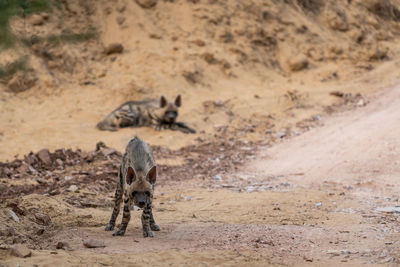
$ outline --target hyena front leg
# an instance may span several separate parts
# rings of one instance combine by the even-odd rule
[[[124,197],[124,201],[123,216],[120,228],[115,230],[113,234],[113,236],[121,236],[125,234],[126,229],[131,217],[130,213],[131,201],[131,200],[127,195],[125,191]]]
[[[114,207],[111,218],[108,224],[106,225],[105,230],[105,231],[109,231],[113,230],[115,226],[115,222],[117,218],[120,211],[120,208],[122,200],[122,185],[119,183],[118,183],[115,194],[115,202]]]
[[[143,236],[146,237],[154,237],[154,233],[151,231],[150,224],[150,220],[152,212],[151,207],[151,203],[147,203],[145,207],[142,214],[141,221],[142,219]]]
[[[150,229],[154,231],[160,231],[160,228],[156,223],[153,216],[152,209],[150,211]]]

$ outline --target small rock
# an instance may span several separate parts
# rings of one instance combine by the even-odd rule
[[[43,235],[44,231],[45,233],[45,229],[41,228],[36,231],[36,235],[40,236]]]
[[[308,262],[313,262],[313,258],[307,256],[303,256],[303,259]]]
[[[392,257],[389,257],[385,258],[385,259],[381,261],[381,263],[385,263],[394,262],[394,258]]]
[[[256,190],[257,189],[253,186],[246,186],[245,189],[247,192],[252,192]]]
[[[106,157],[115,153],[116,153],[118,152],[114,149],[110,148],[102,148],[100,151],[101,155],[102,153],[104,157]]]
[[[75,185],[71,185],[67,190],[67,191],[72,192],[76,192],[78,189],[79,188]]]
[[[47,165],[51,165],[52,163],[50,156],[50,153],[48,149],[43,149],[41,150],[37,153],[38,157],[43,163]]]
[[[10,175],[11,177],[12,172],[9,168],[5,167],[3,170],[4,174],[9,177]]]
[[[32,256],[32,252],[24,245],[15,245],[11,250],[11,255],[14,256],[18,257],[23,258],[31,257]]]
[[[9,210],[9,214],[15,222],[19,223],[20,222],[19,217],[13,212],[15,211]]]
[[[295,72],[300,71],[308,67],[309,63],[308,59],[304,55],[300,55],[288,60],[288,66],[291,71]]]
[[[119,43],[113,43],[109,45],[105,48],[104,53],[104,54],[108,55],[118,53],[122,53],[124,49],[123,45]]]
[[[37,178],[36,181],[40,184],[46,185],[47,183],[47,181],[45,179],[41,178]]]
[[[103,241],[99,240],[92,239],[88,239],[83,242],[84,246],[88,248],[94,248],[105,247],[105,245]]]
[[[193,41],[193,43],[200,47],[204,47],[206,44],[203,40],[199,39],[197,39]]]
[[[71,176],[65,176],[64,179],[66,181],[72,180],[74,178]]]
[[[274,135],[275,138],[279,138],[281,139],[285,137],[286,137],[287,134],[286,131],[282,130],[283,131],[276,131]]]
[[[362,99],[360,99],[357,104],[357,106],[362,107],[366,105],[364,100]]]
[[[148,9],[153,7],[156,6],[157,2],[157,0],[135,0],[136,3],[143,8],[144,8]]]
[[[44,23],[44,19],[41,15],[35,14],[33,15],[32,15],[30,19],[30,23],[35,26],[40,25],[42,25]]]
[[[70,246],[67,242],[63,241],[59,241],[56,245],[56,249],[72,250]]]
[[[60,159],[56,159],[56,165],[59,167],[63,167],[64,164],[62,160]]]
[[[118,12],[122,13],[126,10],[126,6],[124,5],[119,6],[117,8]]]
[[[376,209],[376,211],[388,213],[400,213],[400,207],[396,207],[398,206],[394,207],[381,207]]]
[[[319,202],[314,205],[317,207],[321,207],[322,206],[322,202]]]
[[[24,74],[20,73],[15,75],[14,76],[8,83],[7,85],[9,90],[15,93],[17,93],[28,90],[29,89],[35,85],[37,81],[37,77],[30,73],[26,73]]]
[[[38,221],[40,224],[45,225],[49,225],[51,223],[51,219],[47,214],[39,213],[35,213],[35,217]]]
[[[213,178],[214,180],[221,181],[222,179],[221,175],[215,175]]]
[[[18,173],[26,173],[28,172],[30,168],[29,169],[29,165],[24,162],[23,162],[20,167],[19,167],[16,169]]]
[[[14,76],[8,83],[7,85],[10,91],[15,92],[20,92],[25,90],[23,82],[20,78],[19,76]]]
[[[125,22],[125,17],[121,16],[118,16],[116,19],[118,24],[121,25]]]
[[[329,254],[333,256],[340,256],[341,252],[336,250],[329,250],[328,249],[327,254]]]

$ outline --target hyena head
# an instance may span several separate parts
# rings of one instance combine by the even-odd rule
[[[153,196],[153,190],[156,179],[157,173],[156,166],[154,166],[146,173],[142,170],[135,171],[132,167],[128,167],[126,183],[128,184],[128,193],[130,198],[134,201],[134,205],[139,206],[137,207],[143,208],[146,204],[150,203]]]
[[[168,102],[164,96],[161,96],[160,103],[160,107],[163,109],[162,120],[164,123],[171,124],[175,123],[176,120],[178,115],[178,109],[181,105],[181,97],[182,96],[178,95],[173,103]]]

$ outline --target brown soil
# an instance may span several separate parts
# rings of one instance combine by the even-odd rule
[[[399,1],[299,1],[144,1],[62,1],[61,9],[55,9],[42,25],[32,25],[29,17],[25,28],[23,18],[15,17],[11,24],[12,31],[19,37],[33,36],[42,40],[50,34],[86,31],[89,24],[97,29],[99,37],[84,42],[55,44],[47,41],[0,52],[0,66],[27,54],[34,86],[22,92],[14,92],[6,85],[8,81],[0,81],[0,204],[0,266],[117,266],[184,266],[188,265],[215,266],[319,266],[400,265],[398,201],[399,189],[399,94],[397,85],[399,78]],[[152,146],[160,171],[156,190],[154,215],[162,230],[153,238],[142,238],[139,211],[134,211],[125,237],[114,237],[103,229],[111,214],[117,171],[124,147],[135,134]],[[172,131],[159,131],[149,128],[122,129],[116,132],[101,132],[94,127],[105,115],[126,100],[137,100],[164,95],[171,99],[178,94],[184,96],[178,119],[197,129],[193,135]],[[22,259],[10,255],[10,246],[23,243],[33,250],[32,257]],[[103,49],[113,43],[122,43],[123,53],[106,54]],[[105,248],[86,248],[82,243],[90,238],[103,241]],[[62,241],[69,245],[57,250],[57,244]]]

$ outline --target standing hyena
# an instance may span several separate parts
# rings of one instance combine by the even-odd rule
[[[115,131],[119,128],[126,127],[154,126],[158,129],[167,128],[174,130],[179,130],[185,133],[195,133],[195,130],[190,128],[186,124],[176,121],[178,114],[178,108],[182,105],[181,97],[179,94],[173,102],[168,102],[164,96],[161,96],[160,100],[155,99],[139,101],[130,101],[125,103],[110,113],[107,117],[97,124],[97,127],[101,130]]]
[[[117,188],[115,194],[115,204],[110,221],[105,228],[106,231],[110,231],[114,229],[116,220],[120,210],[120,206],[122,202],[122,198],[124,199],[123,216],[120,228],[115,230],[113,235],[124,235],[125,232],[130,219],[130,211],[133,204],[143,209],[142,218],[141,216],[144,237],[153,237],[154,233],[150,230],[159,231],[160,227],[155,222],[152,212],[152,203],[154,190],[157,174],[157,170],[151,149],[147,144],[135,136],[128,144],[120,166]]]

